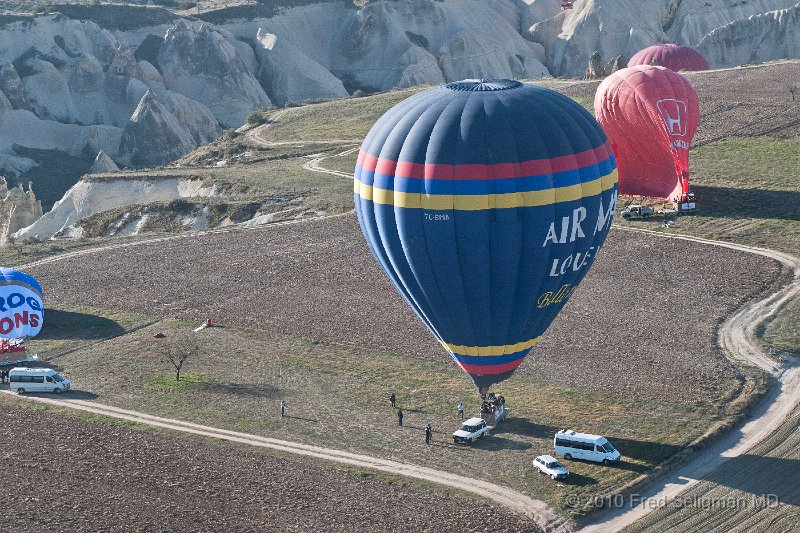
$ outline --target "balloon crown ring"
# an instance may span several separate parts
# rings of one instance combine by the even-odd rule
[[[515,80],[503,79],[468,79],[460,81],[446,84],[447,89],[457,91],[496,91],[514,89],[522,86],[521,82]]]

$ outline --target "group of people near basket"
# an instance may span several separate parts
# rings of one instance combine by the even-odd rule
[[[488,397],[484,397],[481,407],[481,415],[487,415],[493,413],[500,407],[504,405],[505,403],[504,397],[501,395],[496,395],[493,393],[489,393]]]

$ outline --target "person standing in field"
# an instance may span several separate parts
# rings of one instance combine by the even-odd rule
[[[457,409],[459,417],[463,420],[464,418],[464,408],[462,403],[460,401],[457,407],[457,408]]]
[[[392,393],[389,398],[392,408],[395,408],[396,406],[396,395],[393,393]]]
[[[431,424],[430,423],[426,426],[425,431],[425,441],[426,445],[430,445],[432,440],[432,433],[433,433]]]
[[[403,417],[404,417],[402,409],[399,409],[397,414],[399,427],[400,426],[403,427]]]
[[[282,399],[280,402],[280,415],[282,419],[285,415],[285,400]]]

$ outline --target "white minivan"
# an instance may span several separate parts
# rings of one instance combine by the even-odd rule
[[[600,462],[604,464],[618,461],[621,455],[604,436],[581,433],[570,430],[563,430],[555,433],[554,444],[554,451],[556,455],[563,456],[566,460],[575,459],[579,459]]]
[[[51,392],[59,394],[70,389],[71,385],[70,381],[52,369],[48,368],[14,367],[9,372],[10,390],[15,391],[19,394],[27,392]]]

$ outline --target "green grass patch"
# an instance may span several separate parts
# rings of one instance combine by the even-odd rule
[[[760,340],[775,354],[787,353],[796,356],[800,356],[800,298],[794,298],[786,303],[777,316],[773,320],[769,322],[757,332]]]

